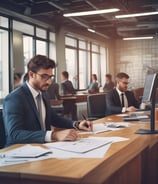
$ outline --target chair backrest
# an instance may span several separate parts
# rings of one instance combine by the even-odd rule
[[[133,90],[133,92],[135,96],[135,98],[139,101],[141,101],[143,94],[144,88],[142,87],[143,88],[138,88]]]
[[[106,113],[106,100],[105,93],[99,93],[101,94],[96,94],[87,96],[87,109],[88,117],[91,118],[100,118],[105,117]]]
[[[5,131],[3,121],[2,113],[2,109],[0,109],[0,149],[4,147],[5,143]]]

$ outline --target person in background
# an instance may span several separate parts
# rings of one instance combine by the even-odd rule
[[[59,90],[59,85],[56,81],[55,83],[55,78],[53,78],[52,81],[51,85],[49,86],[48,91],[47,90],[50,100],[51,106],[56,113],[60,116],[63,116],[64,109],[63,104],[63,100],[60,99]]]
[[[112,82],[112,78],[111,74],[106,74],[105,77],[105,83],[103,89],[104,92],[107,93],[113,89],[115,85],[113,81]]]
[[[14,89],[18,88],[21,84],[21,74],[19,73],[15,73],[14,76]]]
[[[76,94],[76,90],[74,88],[72,83],[69,79],[69,73],[67,71],[63,71],[61,74],[61,81],[62,79],[61,86],[62,94],[65,95],[72,95]],[[71,116],[72,120],[77,120],[77,108],[76,104],[75,99],[67,99],[66,101],[66,98],[63,102],[64,110],[64,115],[66,118],[70,118],[69,115]]]
[[[111,114],[115,114],[127,112],[132,112],[136,111],[139,107],[140,104],[139,103],[136,99],[133,92],[132,91],[128,91],[129,78],[128,74],[121,72],[116,75],[116,88],[112,89],[110,92],[106,94],[106,110],[108,115]]]
[[[78,136],[77,131],[74,129],[92,130],[92,123],[89,121],[73,121],[60,117],[56,114],[55,114],[50,105],[50,102],[48,98],[47,91],[52,81],[54,71],[52,70],[56,67],[54,60],[42,55],[36,55],[29,61],[27,67],[28,71],[27,79],[18,89],[13,91],[5,97],[3,105],[3,117],[5,129],[6,141],[6,147],[12,144],[31,143],[42,143],[54,141],[76,140]]]
[[[99,87],[97,79],[97,75],[96,74],[92,74],[91,78],[91,82],[88,87],[88,92],[91,93],[98,93],[99,91]]]
[[[59,85],[56,81],[55,83],[55,77],[54,79],[53,77],[52,82],[48,89],[48,92],[50,99],[57,100],[61,99],[60,98],[59,91]]]

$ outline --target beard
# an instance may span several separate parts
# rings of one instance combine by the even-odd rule
[[[39,91],[43,92],[47,91],[50,85],[48,83],[41,85],[38,83],[34,83],[34,88]]]

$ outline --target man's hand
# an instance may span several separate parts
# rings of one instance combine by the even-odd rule
[[[52,133],[52,140],[61,141],[75,141],[77,139],[78,135],[76,131],[77,130],[71,129],[67,129],[65,130],[54,130]]]
[[[126,111],[130,112],[134,112],[138,109],[133,106],[129,106],[131,107],[126,108]]]
[[[93,130],[93,126],[92,121],[84,120],[80,122],[78,128],[82,130],[91,131]]]

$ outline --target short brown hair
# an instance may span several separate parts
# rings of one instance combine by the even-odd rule
[[[92,75],[94,78],[94,80],[97,80],[97,75],[96,74],[92,74]]]
[[[29,63],[27,65],[28,72],[31,71],[36,73],[38,70],[43,69],[48,69],[52,68],[52,69],[56,67],[55,61],[51,59],[46,56],[42,55],[38,55],[34,56],[34,57],[30,59]]]
[[[62,74],[67,80],[69,77],[69,73],[67,71],[63,71]]]
[[[104,75],[108,78],[109,78],[110,81],[112,78],[112,76],[113,75],[109,74]]]
[[[129,76],[129,75],[123,72],[121,72],[116,75],[116,79],[118,79],[127,78],[128,80]]]

